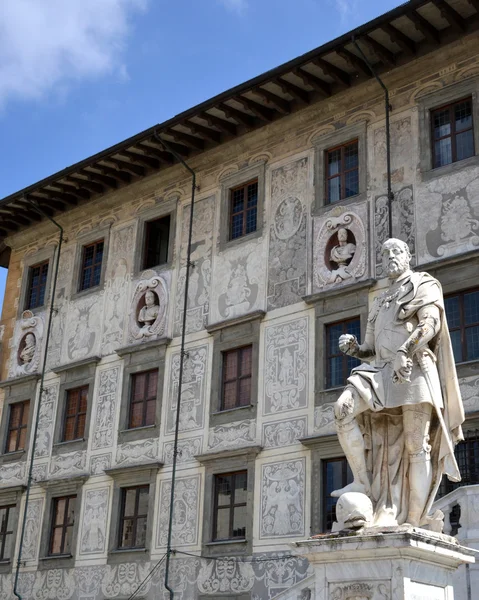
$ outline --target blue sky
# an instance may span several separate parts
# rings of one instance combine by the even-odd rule
[[[0,194],[1,198],[157,123],[161,122],[214,95],[314,48],[400,4],[397,0],[20,0],[0,0]],[[0,299],[2,303],[5,272],[0,274]]]

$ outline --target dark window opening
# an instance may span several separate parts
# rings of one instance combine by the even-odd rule
[[[251,404],[252,375],[252,345],[224,352],[223,352],[222,375],[222,385],[221,410],[226,410],[243,406],[247,406]]]
[[[15,403],[10,405],[10,412],[5,453],[25,450],[26,444],[30,400],[27,401]]]
[[[119,532],[118,548],[122,549],[145,548],[146,542],[146,535],[149,493],[149,485],[126,488],[121,489],[121,508]]]
[[[104,240],[98,241],[83,247],[82,256],[82,264],[80,278],[80,291],[92,288],[97,286],[100,284],[104,245]]]
[[[474,289],[445,297],[445,310],[455,359],[456,363],[475,360],[479,360],[479,289]]]
[[[49,261],[46,261],[29,268],[29,274],[27,294],[25,310],[30,310],[44,305],[49,264]]]
[[[474,146],[473,116],[472,113],[472,98],[467,98],[431,111],[432,139],[433,169],[439,167],[459,161],[474,155],[475,151]]]
[[[0,561],[10,560],[12,558],[14,537],[14,519],[15,505],[0,506]]]
[[[359,159],[358,140],[353,141],[333,148],[326,151],[326,203],[333,203],[353,196],[359,194]]]
[[[213,541],[231,539],[245,539],[246,533],[247,501],[247,471],[219,475],[215,475]]]
[[[71,389],[67,391],[62,441],[70,441],[83,438],[85,429],[88,393],[88,386],[82,386],[82,387]]]
[[[150,268],[164,264],[168,262],[168,253],[170,230],[170,225],[171,217],[168,215],[155,220],[145,223],[145,239],[143,261],[143,269]]]
[[[49,555],[58,555],[71,554],[72,548],[72,542],[75,513],[76,495],[53,498],[51,534],[50,538]]]
[[[258,180],[254,180],[230,190],[229,231],[229,239],[233,240],[253,232],[257,230],[257,215],[258,193]]]
[[[354,335],[360,340],[360,318],[354,318],[348,320],[336,323],[330,324],[326,326],[326,388],[338,387],[345,384],[348,376],[350,375],[351,369],[360,364],[359,360],[341,352],[338,345],[339,337],[346,333]]]
[[[345,457],[322,460],[322,513],[321,517],[322,521],[321,526],[323,532],[331,531],[333,522],[336,521],[336,506],[338,499],[331,497],[331,493],[336,490],[340,489],[353,481],[353,475]]]
[[[158,377],[158,370],[153,370],[132,375],[131,384],[130,406],[129,421],[128,426],[130,429],[147,426],[155,424]]]

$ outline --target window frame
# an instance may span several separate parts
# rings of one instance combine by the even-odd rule
[[[247,507],[248,503],[247,502],[237,503],[234,502],[236,488],[234,484],[238,475],[245,476],[246,487],[245,489],[246,493],[248,489],[248,473],[247,469],[242,469],[244,470],[225,473],[219,473],[214,475],[214,491],[213,520],[212,541],[214,542],[231,541],[229,540],[238,541],[246,539],[246,523],[245,526],[245,536],[234,536],[233,533],[235,508]],[[231,484],[231,500],[229,505],[219,505],[218,500],[219,492],[218,488],[219,484],[219,478],[232,477]],[[226,508],[230,511],[229,520],[229,536],[226,538],[217,538],[218,511]]]
[[[68,519],[68,514],[71,502],[77,505],[78,496],[75,493],[70,495],[62,496],[54,496],[51,500],[50,523],[50,529],[48,545],[48,557],[55,557],[66,556],[68,557],[73,555],[74,534],[76,511],[76,506],[74,508],[75,512],[75,516],[72,522],[65,522],[65,519]],[[66,500],[64,512],[63,516],[64,520],[60,525],[55,525],[56,517],[56,508],[61,500]],[[61,546],[61,551],[53,553],[53,545],[55,530],[60,528],[62,529]],[[69,552],[65,552],[65,541],[68,528],[71,528],[71,547]]]
[[[172,225],[172,213],[167,213],[152,219],[145,220],[143,224],[143,242],[142,247],[141,270],[153,269],[167,264],[172,261],[170,255],[171,249],[170,240],[172,233],[171,225]],[[157,264],[147,265],[146,261],[148,253],[148,245],[150,237],[149,226],[153,223],[167,218],[169,219],[168,230],[167,253],[166,260]]]
[[[479,326],[479,321],[466,326],[464,318],[464,295],[473,292],[479,293],[479,287],[468,288],[468,289],[451,292],[444,294],[444,302],[449,298],[455,297],[459,297],[459,317],[460,323],[459,327],[450,328],[448,322],[449,331],[450,333],[459,330],[461,335],[461,360],[456,362],[456,364],[479,361],[479,356],[475,358],[467,358],[467,345],[465,333],[467,328]]]
[[[11,512],[14,512],[13,519],[15,519],[17,506],[15,503],[5,504],[0,505],[0,511],[5,509],[7,510],[6,527],[4,531],[0,520],[0,562],[10,562],[14,554],[15,536],[16,531],[12,527],[12,531],[8,531],[8,523],[10,516]],[[5,548],[7,540],[7,535],[12,535],[11,557],[5,558]]]
[[[57,258],[57,246],[50,246],[40,251],[28,256],[23,259],[23,266],[22,281],[18,304],[17,319],[22,318],[22,313],[26,310],[30,310],[34,315],[44,310],[50,301],[51,285],[52,272],[54,271]],[[28,291],[30,275],[30,268],[47,261],[49,262],[49,266],[45,288],[44,304],[35,308],[27,308]]]
[[[257,176],[256,178],[231,188],[229,191],[230,198],[229,199],[229,216],[228,221],[229,225],[228,232],[228,241],[233,241],[251,234],[255,232],[257,228],[258,214],[257,216],[258,206],[258,198],[259,182]],[[242,189],[243,195],[243,208],[241,211],[233,212],[234,193]],[[233,219],[237,214],[242,214],[242,233],[234,237],[232,236],[233,230]],[[256,201],[254,207],[248,207],[248,199],[249,187],[256,184]],[[248,232],[246,231],[247,227],[248,213],[254,209],[256,212],[255,228]]]
[[[351,370],[348,367],[348,362],[352,357],[340,351],[339,348],[337,354],[329,354],[330,342],[330,328],[339,325],[343,325],[343,334],[347,333],[345,325],[354,321],[359,321],[360,333],[361,335],[361,321],[360,314],[346,319],[342,319],[338,321],[333,321],[325,324],[325,389],[333,389],[344,386]],[[343,382],[338,385],[332,385],[330,378],[330,360],[336,357],[342,358],[342,366]],[[360,344],[362,339],[357,339]],[[360,362],[358,358],[358,365]]]
[[[169,216],[170,218],[170,224],[168,246],[168,255],[167,262],[160,265],[156,265],[145,270],[153,270],[157,273],[171,268],[174,264],[176,244],[175,246],[177,217],[177,209],[180,198],[179,196],[171,196],[166,200],[162,200],[160,205],[150,206],[144,211],[139,213],[137,223],[134,262],[134,274],[141,274],[144,270],[144,254],[146,242],[146,233],[147,223]]]
[[[82,246],[81,255],[81,259],[79,275],[78,286],[77,290],[79,293],[94,289],[99,287],[101,283],[103,267],[104,267],[105,253],[105,241],[103,237]],[[85,272],[90,269],[93,277],[96,265],[95,261],[98,251],[97,247],[102,244],[100,268],[100,273],[98,282],[87,286],[88,287],[83,287],[83,283]],[[85,266],[86,258],[86,252],[90,247],[94,247],[93,257],[91,266]]]
[[[219,411],[222,412],[222,411],[251,406],[252,399],[253,373],[253,343],[241,346],[224,350],[221,352],[222,358],[221,381],[221,391]],[[237,360],[236,378],[230,380],[226,380],[226,367],[225,362],[228,355],[233,353],[240,354],[241,358]],[[236,382],[235,406],[225,407],[225,384],[234,382]],[[250,392],[247,404],[240,403],[240,382],[246,379],[250,379]],[[249,374],[245,375],[241,375],[241,368],[243,353],[245,350],[249,350],[251,355],[250,367]]]
[[[61,441],[64,442],[71,442],[79,440],[83,440],[87,426],[86,421],[88,413],[88,402],[90,394],[89,391],[89,385],[88,384],[80,386],[69,388],[65,391],[65,408],[63,416],[63,421]],[[68,415],[68,409],[69,395],[74,392],[80,392],[77,401],[75,415]],[[75,417],[74,433],[74,437],[70,439],[66,439],[67,420],[73,416]],[[82,396],[81,392],[86,391],[86,409],[84,412],[80,412]],[[86,417],[83,426],[83,430],[79,436],[78,425],[79,417],[83,415]]]
[[[341,473],[342,481],[338,489],[340,489],[353,481],[350,477],[348,480],[348,463],[345,456],[337,456],[339,457],[325,458],[321,459],[321,468],[322,470],[321,477],[321,530],[323,533],[332,531],[327,526],[327,504],[331,497],[327,492],[327,470],[328,464],[335,462],[342,462]],[[332,504],[332,508],[335,507],[339,498],[336,498]]]
[[[28,267],[28,278],[26,290],[24,309],[27,310],[33,311],[33,310],[42,308],[46,305],[47,287],[49,281],[50,267],[50,259],[47,259],[32,265]],[[41,285],[33,286],[33,271],[37,268],[41,269],[47,265],[47,271],[45,279],[44,289],[43,294],[43,302],[38,304],[34,306],[31,306],[31,300],[32,292],[34,288],[41,290],[42,286]],[[41,276],[41,270],[40,273]]]
[[[75,260],[72,272],[71,289],[71,300],[78,298],[103,290],[105,280],[105,276],[109,255],[110,233],[110,227],[104,227],[95,229],[86,234],[79,236],[76,241]],[[99,284],[88,288],[81,289],[81,282],[83,259],[83,252],[84,248],[100,241],[103,240],[103,254],[100,273],[100,279]]]
[[[471,95],[465,97],[434,108],[430,109],[430,125],[431,129],[430,136],[432,163],[432,168],[435,169],[466,160],[476,154],[474,142],[474,123],[473,100]],[[470,100],[471,106],[471,114],[472,124],[470,128],[460,131],[459,134],[464,133],[467,131],[472,131],[473,151],[472,155],[463,159],[457,159],[457,146],[456,137],[458,134],[456,130],[456,122],[453,118],[450,120],[451,130],[450,134],[436,139],[434,133],[434,113],[448,109],[449,115],[450,117],[454,115],[454,109],[456,105]],[[435,166],[436,156],[435,144],[438,140],[451,138],[451,162],[441,165]]]
[[[6,436],[4,448],[4,454],[10,454],[20,452],[25,452],[28,447],[27,439],[29,426],[31,399],[27,399],[11,403],[8,408],[9,413],[8,416]],[[12,415],[12,410],[18,405],[22,405],[21,416],[21,424],[16,428],[11,427]],[[15,450],[8,450],[10,440],[10,436],[13,431],[17,431],[16,446]],[[25,438],[25,444],[23,448],[18,448],[21,436],[20,429],[26,429]],[[23,424],[26,403],[28,406],[28,412],[26,422],[27,423]]]
[[[130,391],[129,395],[128,426],[128,430],[132,430],[144,427],[152,427],[156,425],[156,407],[158,400],[159,370],[158,368],[150,369],[130,374]],[[136,379],[141,376],[147,376],[145,390],[148,390],[150,377],[153,372],[156,376],[155,396],[152,398],[145,397],[140,401],[134,402],[134,392]],[[142,420],[142,425],[132,426],[132,415],[133,405],[143,403]],[[153,401],[155,405],[155,417],[153,423],[146,423],[148,403]]]
[[[329,206],[333,206],[350,198],[357,197],[359,193],[359,139],[356,138],[332,147],[328,148],[324,151],[324,158],[325,162],[324,169],[325,176],[324,178],[325,190],[324,194],[325,204]],[[350,169],[346,169],[342,168],[338,175],[328,176],[328,159],[330,153],[339,150],[341,151],[341,165],[344,166],[344,159],[345,151],[347,147],[352,145],[356,143],[358,160],[356,168]],[[358,192],[350,196],[343,195],[346,189],[345,182],[345,175],[353,171],[357,171],[358,175]],[[332,179],[336,179],[339,177],[341,184],[341,188],[342,192],[340,198],[334,201],[329,201],[329,184]]]
[[[121,504],[118,522],[117,539],[116,549],[124,551],[141,550],[146,549],[148,533],[145,534],[145,544],[142,546],[124,546],[121,542],[123,535],[123,529],[125,521],[134,519],[134,538],[136,541],[138,519],[142,518],[146,519],[146,523],[148,528],[148,517],[150,510],[150,500],[149,496],[150,486],[149,484],[141,484],[139,485],[121,487],[120,494],[120,500]],[[135,510],[134,515],[125,517],[126,500],[127,492],[131,490],[135,490]],[[140,491],[143,489],[147,490],[148,501],[148,505],[146,514],[139,515],[138,510]]]

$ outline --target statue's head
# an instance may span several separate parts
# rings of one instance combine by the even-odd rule
[[[147,307],[151,307],[155,305],[155,293],[150,290],[148,290],[145,295],[145,302]]]
[[[392,238],[385,241],[382,246],[382,260],[384,271],[390,279],[395,279],[408,270],[411,258],[411,254],[407,245],[403,240]]]
[[[346,242],[348,237],[348,232],[346,229],[342,228],[341,227],[338,231],[338,241],[341,242]]]

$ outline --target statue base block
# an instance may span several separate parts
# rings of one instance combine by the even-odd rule
[[[284,595],[284,600],[296,600],[302,598],[309,600],[454,600],[453,574],[461,564],[474,562],[474,550],[460,546],[456,539],[448,535],[436,533],[413,527],[401,526],[395,527],[362,529],[359,533],[347,531],[313,537],[307,540],[295,542],[296,553],[306,557],[311,565],[312,574],[300,589],[290,590],[292,596]]]

